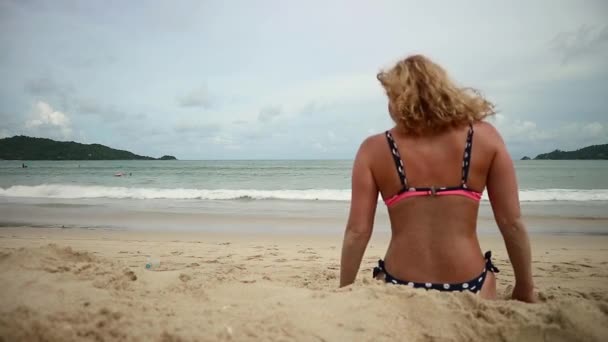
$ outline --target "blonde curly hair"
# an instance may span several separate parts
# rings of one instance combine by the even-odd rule
[[[451,81],[443,68],[426,57],[421,55],[412,55],[400,61],[388,71],[382,71],[376,75],[385,90],[389,101],[389,111],[393,120],[406,134],[421,135],[439,133],[451,127],[456,127],[482,120],[488,116],[495,114],[494,105],[483,97],[477,90],[470,88],[460,88]]]

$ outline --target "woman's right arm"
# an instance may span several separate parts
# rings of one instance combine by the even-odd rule
[[[531,262],[531,250],[527,231],[521,217],[517,180],[512,160],[503,141],[498,132],[493,129],[495,135],[498,142],[496,153],[491,164],[487,182],[487,189],[496,222],[504,239],[509,258],[514,269],[515,285],[511,298],[527,302],[536,302],[533,290],[534,286],[532,277]]]

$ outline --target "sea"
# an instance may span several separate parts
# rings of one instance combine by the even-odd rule
[[[0,161],[0,225],[8,226],[23,225],[50,225],[68,227],[98,227],[175,229],[179,228],[221,230],[237,226],[243,229],[256,226],[261,229],[281,231],[281,226],[294,226],[294,220],[305,230],[310,221],[318,229],[344,225],[350,197],[351,160],[245,160],[241,161],[28,161],[23,169],[21,161]],[[570,227],[566,229],[591,233],[608,233],[608,161],[531,161],[515,161],[522,208],[533,220],[544,221],[543,229],[551,231],[551,222],[558,221],[556,232],[564,232],[564,221],[581,221],[586,228]],[[479,219],[490,221],[491,214],[485,194]]]

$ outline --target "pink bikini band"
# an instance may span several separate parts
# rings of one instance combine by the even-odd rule
[[[469,198],[473,200],[480,201],[482,197],[482,193],[475,192],[471,191],[461,190],[450,190],[435,192],[435,194],[430,190],[426,191],[406,191],[402,193],[385,200],[385,205],[390,206],[403,199],[412,197],[425,196],[433,196],[456,195],[463,196]]]

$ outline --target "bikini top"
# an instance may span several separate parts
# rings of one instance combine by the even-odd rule
[[[387,130],[385,133],[395,164],[402,185],[402,189],[395,195],[385,201],[386,206],[391,206],[404,199],[419,196],[432,196],[455,195],[463,196],[476,201],[480,201],[483,193],[468,189],[467,183],[472,148],[473,134],[474,132],[471,124],[467,136],[462,165],[462,172],[461,183],[459,186],[441,187],[408,187],[404,164],[400,156],[397,146],[391,133]]]

